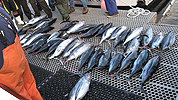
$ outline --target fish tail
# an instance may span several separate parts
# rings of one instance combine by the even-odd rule
[[[130,78],[127,78],[126,80],[129,85],[131,85],[130,82]]]
[[[118,74],[120,73],[116,73],[115,76],[116,76],[119,81],[120,79],[120,78]]]
[[[132,89],[135,90],[139,90],[144,93],[147,94],[147,93],[143,88],[142,86]]]

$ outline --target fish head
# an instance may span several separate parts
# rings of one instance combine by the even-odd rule
[[[91,74],[90,73],[86,73],[85,76],[84,76],[87,81],[90,81],[91,79]]]

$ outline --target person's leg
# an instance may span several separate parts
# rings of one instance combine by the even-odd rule
[[[40,12],[41,10],[42,12],[42,8],[38,1],[36,0],[36,4]]]
[[[48,6],[45,0],[37,0],[46,14],[47,14],[49,19],[50,18],[52,17],[52,13],[50,8]]]
[[[118,13],[117,4],[116,6],[116,1],[114,0],[105,0],[105,2],[107,6],[106,6],[109,13],[109,15],[113,15]]]
[[[57,3],[56,6],[60,14],[62,15],[64,21],[65,20],[69,20],[70,16],[69,18],[68,10],[65,9],[67,9],[66,6],[68,6],[68,0],[57,0],[56,3]],[[63,7],[64,6],[66,7]]]
[[[53,12],[54,10],[55,12],[55,7],[51,2],[51,0],[48,0],[49,5]]]
[[[75,11],[74,4],[74,0],[69,0],[70,8],[68,12],[69,14]]]
[[[35,17],[40,16],[41,16],[40,12],[36,4],[36,0],[29,0],[30,3],[35,13]]]
[[[83,14],[86,14],[88,11],[88,9],[87,5],[86,0],[80,0],[83,6]]]
[[[33,18],[31,16],[32,14],[27,4],[27,1],[25,0],[20,0],[20,4],[21,4],[22,7],[24,12],[28,19],[29,19]],[[18,1],[19,1],[19,0],[18,0]]]

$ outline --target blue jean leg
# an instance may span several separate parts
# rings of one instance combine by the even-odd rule
[[[81,4],[82,2],[83,8],[87,8],[87,5],[86,0],[80,0]],[[70,6],[72,8],[74,8],[74,0],[69,0]]]
[[[74,8],[74,0],[69,0],[70,7],[73,8]]]

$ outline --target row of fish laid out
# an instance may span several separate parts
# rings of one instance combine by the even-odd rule
[[[145,93],[146,93],[143,88],[142,88],[144,84],[156,70],[158,68],[160,59],[160,56],[158,55],[150,59],[149,58],[149,54],[150,50],[148,49],[143,50],[139,53],[140,52],[136,50],[131,52],[125,56],[121,53],[119,52],[114,54],[114,56],[111,56],[111,52],[112,52],[111,48],[109,47],[104,51],[100,48],[95,51],[95,47],[93,46],[83,54],[80,58],[78,65],[78,71],[80,71],[82,67],[84,67],[85,64],[87,64],[87,68],[84,69],[87,69],[83,72],[86,73],[91,70],[95,67],[97,67],[97,69],[107,69],[108,71],[108,76],[116,76],[119,80],[119,74],[129,67],[129,66],[132,67],[131,72],[131,73],[126,79],[130,86],[130,80],[132,76],[141,71],[142,71],[142,74],[139,76],[142,76],[142,80],[141,87],[137,88],[139,89]]]
[[[129,51],[136,49],[141,45],[142,46],[147,46],[152,49],[159,49],[159,51],[163,51],[163,50],[172,46],[175,41],[175,39],[176,33],[173,31],[167,34],[167,36],[162,32],[161,32],[155,36],[154,35],[151,27],[144,32],[143,31],[143,27],[139,27],[131,31],[131,29],[126,26],[124,26],[114,27],[111,22],[105,25],[103,23],[101,24],[88,24],[84,25],[85,21],[73,21],[63,26],[60,30],[61,31],[65,31],[64,36],[66,35],[73,34],[78,34],[85,33],[85,34],[78,37],[82,38],[86,38],[89,37],[102,35],[101,40],[99,43],[100,44],[107,40],[110,44],[110,41],[115,39],[114,44],[114,48],[121,44],[122,46],[126,46],[127,50],[124,52],[129,53]]]
[[[41,17],[37,17],[30,20],[20,29],[18,31],[19,36],[20,35],[27,34],[25,33],[29,34],[33,34],[44,33],[48,32],[53,29],[54,29],[54,27],[50,27],[52,24],[56,22],[57,18],[48,19],[46,16],[39,16]]]

